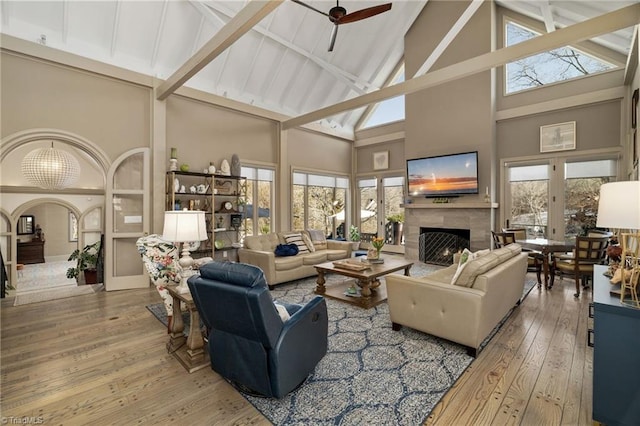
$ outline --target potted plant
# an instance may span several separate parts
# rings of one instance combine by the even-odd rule
[[[404,213],[398,213],[387,217],[387,224],[386,228],[387,236],[388,241],[392,244],[400,244],[402,238],[404,217]]]
[[[360,233],[359,228],[354,225],[351,225],[349,229],[349,234],[350,240],[352,243],[352,249],[354,250],[358,250],[359,248],[361,237]]]
[[[69,268],[66,273],[66,277],[70,279],[75,278],[78,282],[80,273],[83,272],[85,284],[97,284],[97,268],[98,254],[100,246],[100,241],[96,242],[96,243],[85,246],[81,252],[78,248],[72,252],[68,259],[70,261],[76,260],[77,262],[76,267]]]

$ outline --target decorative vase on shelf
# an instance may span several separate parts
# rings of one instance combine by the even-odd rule
[[[211,174],[215,174],[216,170],[216,168],[212,161],[210,163],[208,169],[208,173]]]
[[[169,161],[169,170],[172,171],[177,171],[178,169],[178,160],[174,158],[171,158]]]

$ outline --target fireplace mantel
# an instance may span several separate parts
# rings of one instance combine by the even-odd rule
[[[400,206],[406,209],[477,209],[481,208],[492,209],[497,209],[500,205],[497,203],[473,202],[467,202],[463,203],[418,203],[404,204]]]

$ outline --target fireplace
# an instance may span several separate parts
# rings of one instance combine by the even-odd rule
[[[438,228],[420,227],[420,233],[418,241],[419,256],[419,260],[428,263],[443,265],[450,265],[453,261],[453,254],[470,247],[470,229]]]

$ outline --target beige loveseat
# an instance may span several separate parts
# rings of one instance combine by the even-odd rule
[[[511,244],[468,261],[453,285],[452,280],[458,268],[458,263],[423,277],[417,278],[393,274],[386,276],[386,283],[390,316],[394,330],[399,330],[402,325],[467,346],[470,355],[475,356],[481,343],[513,307],[519,304],[522,297],[527,266],[527,253],[522,253],[519,244]]]
[[[243,247],[239,251],[239,261],[260,267],[263,271],[270,289],[277,284],[316,275],[315,265],[325,262],[343,259],[351,257],[351,242],[342,241],[326,240],[322,232],[316,231],[288,231],[263,235],[245,237]],[[277,257],[274,252],[278,244],[287,244],[286,236],[298,233],[305,236],[308,253],[301,252],[294,256]]]

